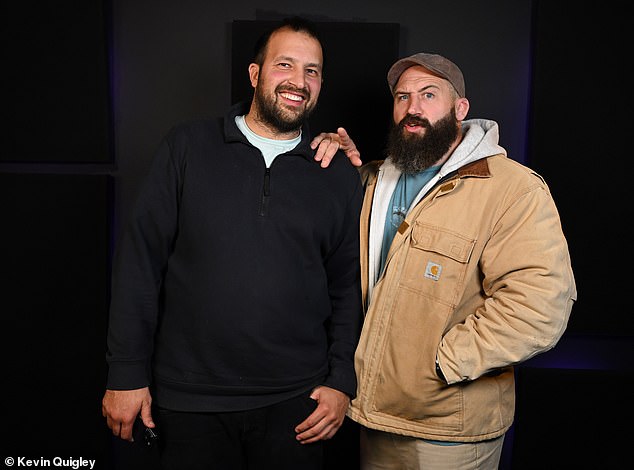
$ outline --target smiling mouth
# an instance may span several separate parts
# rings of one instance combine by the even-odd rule
[[[295,103],[300,103],[304,101],[305,97],[301,95],[294,93],[286,92],[282,92],[281,91],[280,96],[290,101],[297,102]]]

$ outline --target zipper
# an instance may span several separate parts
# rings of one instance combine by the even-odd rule
[[[270,197],[270,168],[266,168],[264,176],[264,181],[259,213],[260,216],[264,217],[268,215],[268,209]]]

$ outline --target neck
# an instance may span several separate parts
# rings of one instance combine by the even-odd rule
[[[281,132],[269,123],[260,118],[258,113],[254,106],[252,105],[249,111],[245,116],[245,122],[251,131],[262,137],[275,140],[289,140],[297,137],[300,133],[300,129],[293,130],[288,132]]]

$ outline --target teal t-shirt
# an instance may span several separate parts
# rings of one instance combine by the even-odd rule
[[[380,273],[384,269],[386,257],[396,232],[403,221],[413,201],[420,191],[440,170],[440,166],[434,166],[415,174],[401,174],[393,193],[388,208],[386,216],[382,243]],[[461,443],[430,440],[424,440],[427,442],[439,445],[458,445]]]
[[[420,191],[440,170],[440,166],[433,166],[421,172],[413,174],[408,174],[402,173],[392,195],[385,219],[385,223],[381,251],[381,261],[379,273],[383,271],[388,251],[398,228],[404,220],[409,209],[413,201]]]

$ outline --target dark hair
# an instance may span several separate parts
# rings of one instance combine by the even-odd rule
[[[319,42],[320,46],[323,48],[317,29],[314,23],[307,19],[297,16],[285,18],[279,23],[270,28],[260,36],[255,45],[253,62],[261,66],[263,64],[266,51],[271,35],[277,31],[284,29],[289,29],[295,32],[301,32],[306,34]]]

